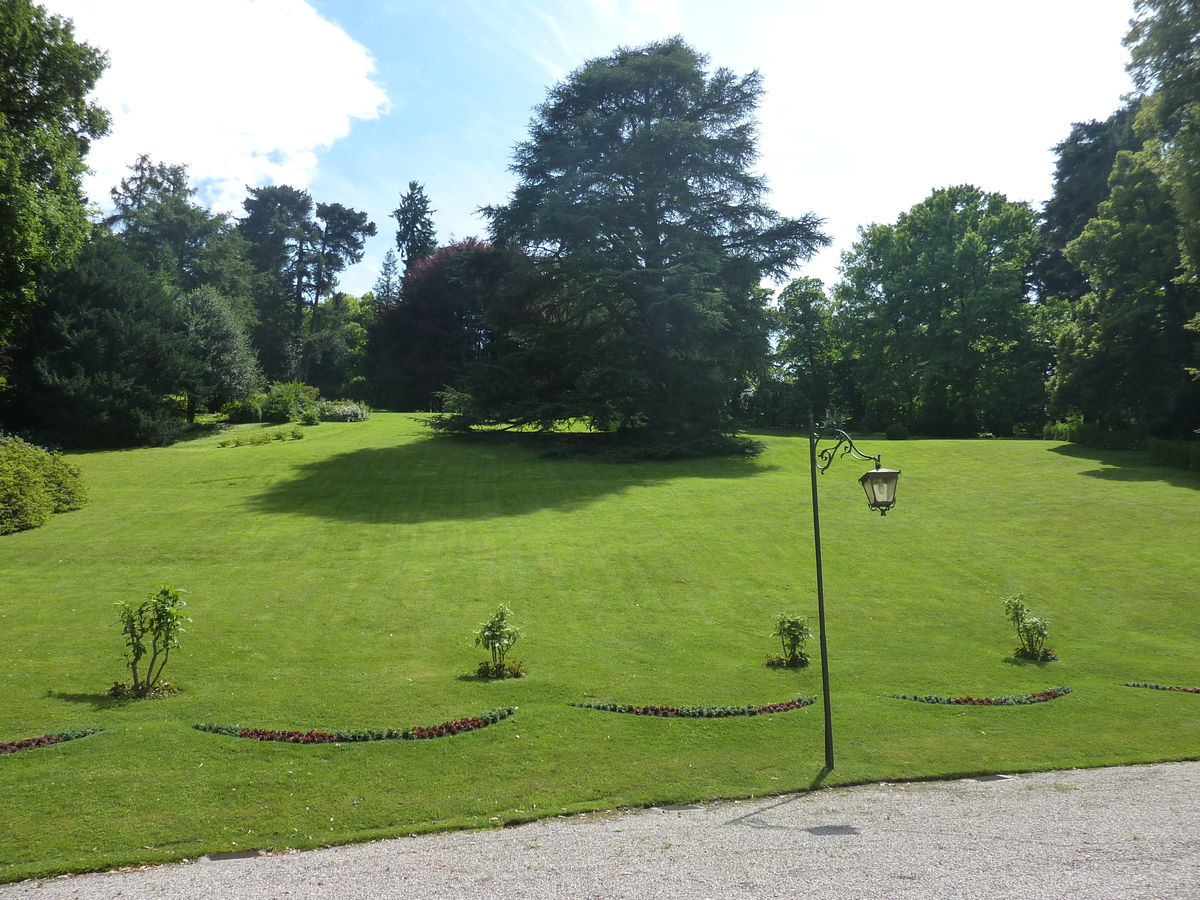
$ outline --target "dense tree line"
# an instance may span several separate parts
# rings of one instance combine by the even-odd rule
[[[185,168],[139,158],[111,195],[112,214],[88,225],[77,181],[88,142],[106,129],[106,117],[83,99],[105,65],[103,54],[73,40],[69,24],[19,0],[5,5],[4,63],[19,72],[33,46],[48,97],[3,97],[6,128],[0,148],[0,368],[0,422],[80,446],[169,441],[197,416],[276,382],[304,381],[328,397],[351,397],[393,409],[434,411],[438,429],[555,428],[572,420],[674,453],[721,449],[742,425],[802,426],[832,406],[866,430],[896,425],[934,435],[1035,434],[1053,417],[1170,437],[1200,428],[1200,174],[1200,68],[1193,45],[1200,28],[1200,1],[1140,0],[1127,42],[1139,94],[1105,121],[1077,123],[1059,146],[1051,199],[1040,210],[967,184],[940,188],[894,220],[862,227],[831,287],[809,277],[769,289],[828,241],[815,214],[787,219],[766,204],[766,181],[754,171],[760,76],[718,68],[677,37],[587,62],[549,92],[515,154],[516,188],[507,202],[484,209],[490,234],[440,246],[425,187],[411,181],[394,211],[395,239],[373,291],[359,298],[337,291],[339,275],[359,260],[376,227],[364,213],[283,184],[250,188],[239,216],[216,215],[197,202]],[[60,198],[38,207],[18,182],[38,178]]]
[[[1194,49],[1200,29],[1200,4],[1192,0],[1139,0],[1126,44],[1131,50],[1130,69],[1141,92],[1106,120],[1078,123],[1058,146],[1052,196],[1039,212],[969,186],[942,188],[891,223],[866,226],[842,261],[841,280],[830,289],[808,278],[795,282],[778,297],[773,370],[745,398],[748,417],[763,424],[804,425],[811,408],[837,407],[861,427],[882,428],[893,423],[930,434],[1037,434],[1050,418],[1087,423],[1100,429],[1163,437],[1187,437],[1200,427],[1200,167],[1200,61]]]

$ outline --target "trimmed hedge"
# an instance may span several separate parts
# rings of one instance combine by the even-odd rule
[[[87,501],[87,494],[79,470],[69,465],[60,454],[26,442],[17,436],[0,434],[0,535],[38,527],[46,523],[53,514],[81,508]]]

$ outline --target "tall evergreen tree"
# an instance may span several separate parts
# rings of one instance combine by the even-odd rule
[[[473,414],[448,417],[447,428],[487,422],[548,426],[564,418],[583,418],[602,429],[614,426],[651,431],[657,439],[683,443],[735,430],[735,398],[746,374],[766,367],[768,322],[759,283],[763,277],[778,277],[827,241],[815,216],[785,219],[765,204],[766,181],[751,170],[757,155],[755,111],[763,90],[758,72],[740,78],[725,68],[706,72],[707,60],[678,37],[590,61],[553,89],[536,112],[529,139],[517,147],[513,168],[520,182],[507,204],[486,209],[495,242],[524,251],[539,273],[536,291],[514,292],[499,302],[511,327],[463,386]],[[500,399],[492,387],[505,381],[519,386]]]
[[[437,248],[436,233],[432,217],[433,210],[421,184],[410,180],[407,192],[401,195],[398,207],[390,215],[397,220],[396,244],[406,268],[432,254]]]
[[[284,185],[252,188],[243,204],[247,214],[239,223],[239,230],[250,245],[248,254],[258,274],[255,298],[259,322],[254,337],[268,375],[273,379],[302,379],[307,371],[306,343],[320,328],[320,306],[335,290],[339,272],[361,260],[366,237],[376,234],[375,225],[362,213],[339,204],[315,204],[307,192]]]

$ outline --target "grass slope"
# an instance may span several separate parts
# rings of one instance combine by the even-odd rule
[[[93,502],[36,530],[0,538],[0,742],[83,726],[104,729],[85,739],[0,757],[0,880],[179,858],[230,849],[304,847],[445,828],[479,827],[578,810],[780,792],[827,784],[1200,758],[1200,702],[1190,695],[1122,688],[1123,681],[1200,685],[1196,584],[1200,583],[1200,475],[1143,466],[1142,456],[1041,442],[865,441],[902,475],[898,508],[884,519],[865,509],[855,462],[841,459],[820,479],[837,770],[823,779],[822,707],[743,719],[656,719],[568,707],[581,700],[668,705],[762,705],[820,693],[820,672],[765,669],[776,613],[816,615],[806,439],[767,433],[761,458],[624,465],[538,458],[516,442],[429,439],[412,417],[381,414],[365,424],[321,424],[300,441],[218,450],[215,436],[169,448],[78,455]],[[125,674],[113,603],[145,595],[163,582],[186,588],[192,622],[165,674],[184,692],[165,701],[109,702],[102,691]],[[432,741],[305,746],[252,742],[192,730],[193,722],[323,731],[429,725],[511,704],[516,716],[478,732]],[[531,676],[490,684],[469,676],[482,656],[470,633],[502,601],[528,631],[515,649]],[[1018,590],[1050,626],[1061,663],[1017,663],[1002,600]],[[888,699],[891,693],[1006,695],[1039,691],[1068,684],[1071,696],[1031,707],[963,708]]]

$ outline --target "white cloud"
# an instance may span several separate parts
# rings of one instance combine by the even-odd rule
[[[77,38],[108,51],[111,64],[94,92],[97,100],[110,111],[113,121],[111,134],[94,145],[88,161],[94,172],[85,185],[94,202],[107,203],[109,189],[117,184],[138,154],[147,153],[157,162],[187,164],[193,183],[201,187],[201,199],[220,210],[237,209],[246,187],[279,182],[305,188],[315,176],[320,152],[348,134],[353,120],[372,119],[386,111],[388,102],[383,88],[371,78],[376,68],[368,51],[301,0],[50,0],[47,8],[74,20]]]

